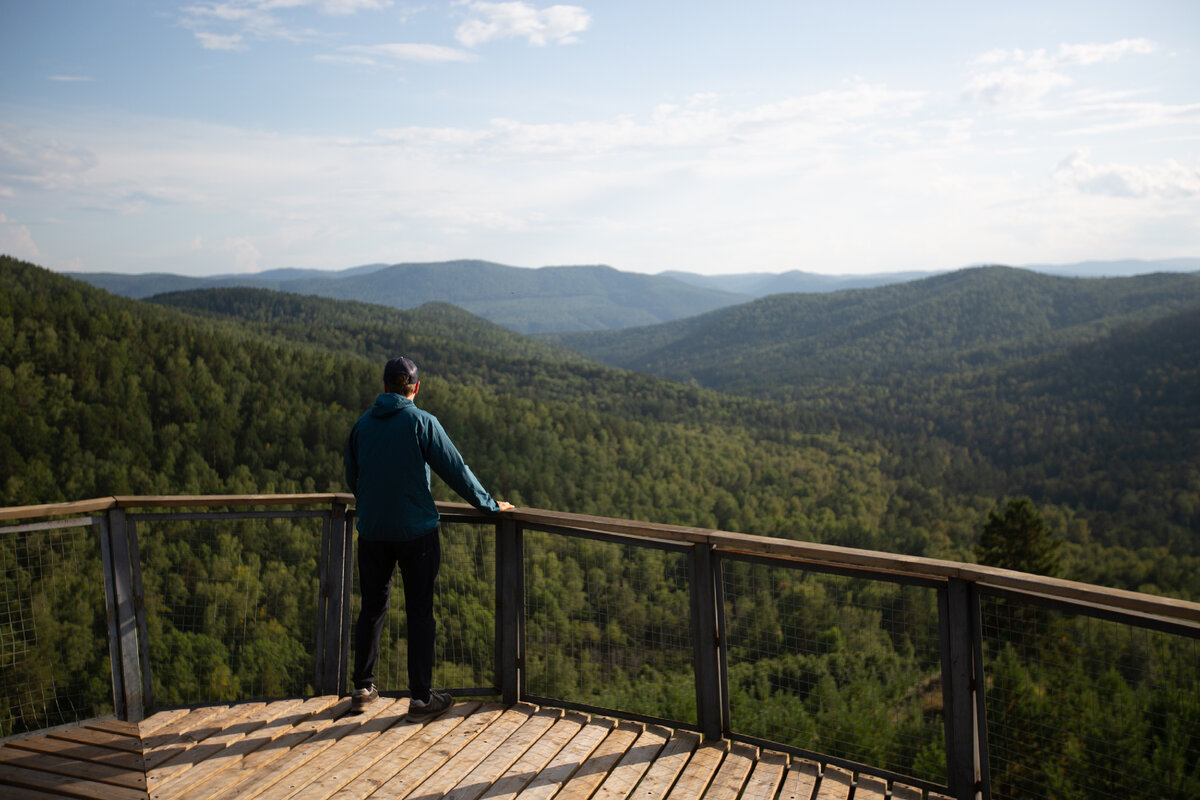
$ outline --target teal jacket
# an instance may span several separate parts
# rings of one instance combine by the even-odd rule
[[[435,416],[417,407],[412,400],[399,394],[381,392],[372,407],[357,420],[350,433],[345,452],[345,479],[356,498],[357,528],[363,541],[400,541],[416,539],[433,531],[438,526],[439,516],[430,488],[430,467],[459,495],[479,510],[498,513],[500,507],[473,474]]]

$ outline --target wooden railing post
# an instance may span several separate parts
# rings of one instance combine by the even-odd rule
[[[319,572],[318,623],[315,684],[318,692],[327,695],[340,695],[347,690],[350,638],[350,606],[353,576],[353,530],[350,524],[346,504],[334,503],[323,527]]]
[[[135,544],[131,545],[128,522],[124,509],[113,508],[108,510],[101,526],[101,543],[105,585],[106,610],[115,714],[122,719],[135,722],[143,719],[145,714],[143,677],[148,681],[149,675],[142,675],[137,606],[135,601],[133,559],[139,558]]]
[[[942,663],[943,707],[945,726],[947,769],[947,782],[951,795],[959,800],[973,800],[980,796],[988,798],[991,794],[984,778],[988,771],[980,755],[987,752],[983,732],[981,684],[981,627],[977,587],[968,581],[952,577],[938,594]]]
[[[501,692],[503,704],[510,705],[518,703],[524,694],[525,598],[523,551],[523,531],[518,521],[506,516],[497,523],[495,607],[495,669],[497,685]]]
[[[697,708],[697,723],[705,739],[721,739],[727,726],[723,710],[725,706],[722,682],[722,664],[723,632],[720,628],[717,603],[718,581],[716,562],[711,544],[696,543],[689,552],[690,612],[693,647],[693,662]]]

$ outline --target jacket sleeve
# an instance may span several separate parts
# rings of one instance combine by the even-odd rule
[[[499,505],[474,475],[436,418],[429,417],[429,438],[426,456],[427,462],[436,473],[461,497],[477,509],[488,512],[499,512]]]

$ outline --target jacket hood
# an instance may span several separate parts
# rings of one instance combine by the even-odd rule
[[[375,402],[370,411],[372,417],[380,418],[387,417],[399,412],[402,409],[414,405],[412,400],[399,394],[391,393],[381,393],[377,397]]]

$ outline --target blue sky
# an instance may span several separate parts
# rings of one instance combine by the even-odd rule
[[[1020,264],[1200,256],[1200,2],[1116,2],[699,2],[600,0],[575,3],[367,0],[189,0],[185,2],[0,0],[0,251],[58,270],[216,274],[290,267],[340,269],[362,264],[480,258],[518,266],[604,263],[628,271],[861,273],[949,269],[977,263]]]

